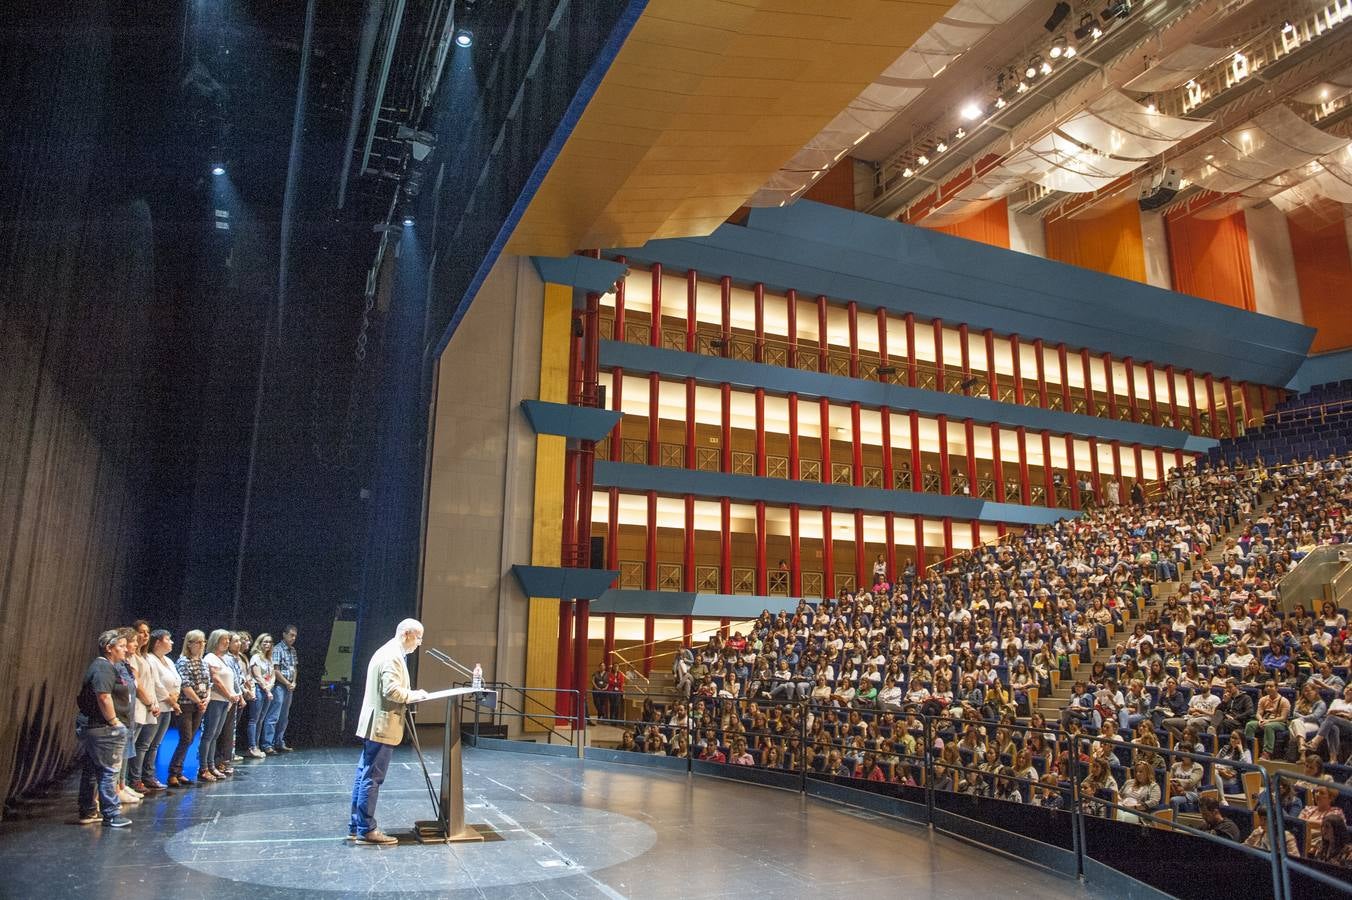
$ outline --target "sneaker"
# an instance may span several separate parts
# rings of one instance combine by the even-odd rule
[[[102,821],[102,816],[96,811],[78,813],[76,824],[83,825],[93,824]]]
[[[119,800],[122,805],[127,806],[135,805],[140,802],[140,798],[132,794],[124,788],[123,791],[119,791]]]
[[[266,754],[255,747],[249,749],[248,754],[251,758],[260,759],[266,758]]]
[[[398,839],[385,834],[377,829],[373,829],[360,836],[357,840],[357,843],[377,845],[393,845],[398,843]]]
[[[115,828],[124,828],[132,825],[132,820],[120,815],[117,815],[103,820],[103,824],[108,827]]]
[[[231,762],[240,762],[244,761],[244,756],[236,754],[231,757]]]
[[[128,793],[137,799],[142,799],[144,795],[134,787],[129,785],[124,785],[122,790]]]
[[[263,753],[267,756],[273,756],[277,755],[278,751],[273,748],[264,748]]]
[[[293,752],[296,749],[287,745],[283,744],[278,748],[280,752],[287,753]]]

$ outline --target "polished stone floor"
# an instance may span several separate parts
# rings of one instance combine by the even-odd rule
[[[344,840],[356,749],[310,750],[242,765],[230,782],[178,790],[126,810],[134,826],[120,830],[74,824],[74,782],[10,815],[0,827],[0,897],[316,898],[342,896],[645,898],[780,897],[1035,897],[1039,900],[1095,896],[1075,882],[914,826],[767,788],[634,767],[487,750],[468,750],[464,758],[467,819],[491,825],[503,839],[482,844],[362,846]],[[380,825],[392,833],[406,832],[413,820],[430,817],[430,802],[415,756],[405,746],[396,752],[379,804]]]

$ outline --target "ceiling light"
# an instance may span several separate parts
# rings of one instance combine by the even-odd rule
[[[402,223],[404,227],[412,227],[415,222],[414,218],[410,215],[407,215],[403,218]]]
[[[1067,59],[1075,57],[1077,54],[1077,48],[1073,45],[1068,45],[1064,51],[1064,55]]]
[[[903,171],[903,177],[908,178],[912,177],[914,175],[914,171],[910,167],[906,167]]]
[[[1295,32],[1295,27],[1293,23],[1288,20],[1284,22],[1281,30],[1283,34],[1287,34]]]
[[[1017,92],[1021,94],[1027,92],[1029,89],[1027,82],[1021,80],[1017,87]]]
[[[473,42],[473,33],[468,29],[460,29],[457,33],[454,40],[457,46],[464,48],[468,48],[472,46]]]
[[[1236,51],[1234,55],[1234,61],[1241,64],[1247,62],[1247,58],[1244,53],[1240,51]]]
[[[996,99],[994,106],[998,109],[1003,109],[1007,104],[1003,97],[1000,97]]]
[[[1042,61],[1041,56],[1033,56],[1029,61],[1024,71],[1025,78],[1032,79],[1037,77],[1039,66]]]
[[[1152,98],[1146,105],[1145,109],[1149,113],[1153,114],[1158,112],[1157,105]]]
[[[1054,59],[1059,58],[1064,55],[1067,49],[1067,42],[1064,34],[1060,34],[1055,39],[1049,51],[1049,55]]]
[[[1051,14],[1044,24],[1044,29],[1049,32],[1053,32],[1064,22],[1071,12],[1071,7],[1069,2],[1062,0],[1054,6]]]
[[[1325,88],[1321,89],[1320,96],[1321,100],[1327,100],[1329,97],[1329,90],[1326,86]]]
[[[211,174],[215,176],[220,176],[224,175],[226,171],[223,165],[218,163],[213,165],[211,169]]]
[[[941,153],[945,152],[948,148],[946,143],[942,141],[939,141],[935,148],[937,153]]]
[[[917,159],[917,164],[922,167],[928,165],[929,161],[926,155],[921,154]]]
[[[1095,22],[1094,17],[1089,11],[1082,14],[1078,27],[1073,31],[1074,37],[1078,40],[1084,40],[1090,37],[1095,27]]]
[[[955,133],[954,137],[959,140],[966,137],[966,133],[963,128],[959,127]],[[1326,90],[1325,94],[1328,92]]]
[[[1125,19],[1131,14],[1131,4],[1130,0],[1112,0],[1105,8],[1101,14],[1101,18],[1106,22],[1115,19]]]
[[[1039,70],[1041,74],[1046,75],[1051,73],[1052,67],[1050,63],[1045,60],[1043,60],[1040,65]]]
[[[961,111],[962,118],[969,121],[975,120],[981,116],[983,112],[981,106],[974,102],[969,102]]]
[[[1094,25],[1091,31],[1091,35],[1092,39],[1097,40],[1102,37],[1103,33],[1101,29],[1098,25]]]

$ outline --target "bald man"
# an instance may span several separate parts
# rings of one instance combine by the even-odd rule
[[[405,619],[399,624],[394,638],[382,645],[373,655],[368,666],[365,693],[356,732],[364,743],[354,782],[348,838],[363,844],[378,845],[398,844],[398,840],[383,833],[377,827],[375,811],[379,790],[384,780],[394,748],[404,739],[404,707],[426,698],[426,691],[411,689],[405,657],[422,644],[424,628],[416,619]]]

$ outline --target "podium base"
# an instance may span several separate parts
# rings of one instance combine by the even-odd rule
[[[488,824],[467,824],[461,832],[449,835],[443,830],[441,823],[434,820],[423,820],[414,823],[413,835],[420,843],[452,843],[498,841],[504,838]]]

